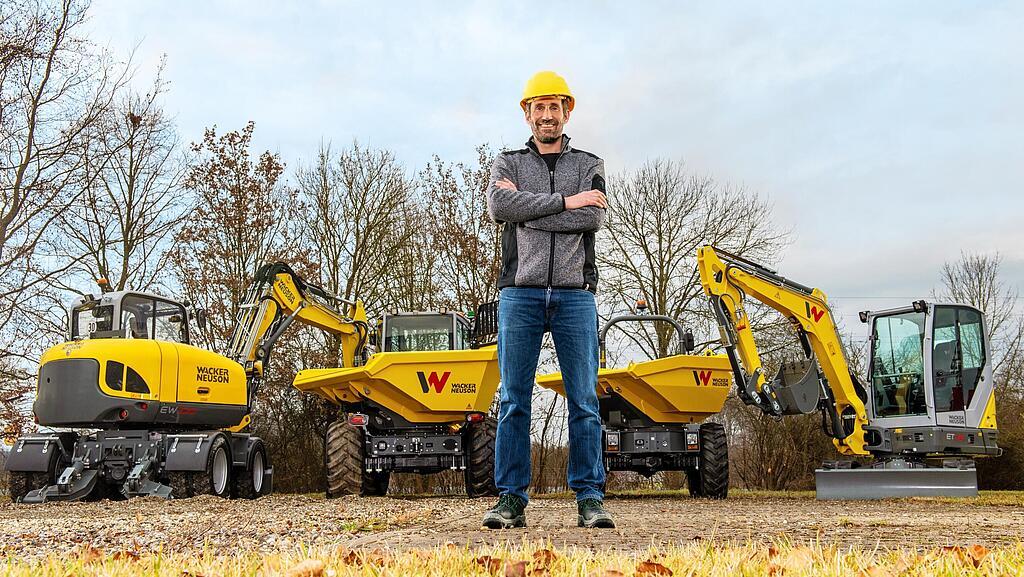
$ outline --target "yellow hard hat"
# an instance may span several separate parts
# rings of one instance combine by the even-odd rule
[[[525,111],[530,100],[544,96],[561,96],[566,98],[568,102],[568,110],[572,111],[574,107],[574,98],[564,78],[552,71],[542,71],[537,73],[529,79],[524,90],[521,106]]]

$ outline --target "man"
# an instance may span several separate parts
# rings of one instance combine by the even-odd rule
[[[569,411],[569,485],[576,493],[579,527],[615,527],[611,515],[603,509],[604,471],[602,453],[601,424],[596,393],[598,362],[597,314],[594,294],[598,279],[594,250],[595,233],[604,222],[607,205],[603,162],[598,156],[569,146],[569,137],[562,132],[576,103],[564,79],[553,72],[539,72],[528,81],[520,104],[533,134],[524,149],[500,153],[493,163],[488,191],[488,209],[494,221],[503,224],[498,337],[498,356],[501,379],[501,394],[496,446],[495,483],[501,494],[497,505],[484,516],[483,525],[489,528],[526,527],[527,490],[531,476],[530,455],[531,400],[543,332],[551,331],[564,381]]]

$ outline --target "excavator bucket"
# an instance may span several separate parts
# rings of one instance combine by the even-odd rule
[[[780,368],[773,382],[773,386],[784,415],[809,414],[817,410],[821,391],[819,376],[819,369],[816,361],[812,359],[803,359],[796,361],[784,362]]]
[[[816,498],[820,500],[864,500],[909,497],[978,497],[977,477],[973,461],[952,459],[947,461],[941,466],[926,466],[921,463],[897,458],[885,461],[879,461],[863,467],[853,467],[853,461],[826,462],[823,468],[816,470]]]
[[[417,352],[383,352],[373,355],[366,365],[347,368],[301,370],[293,380],[293,386],[300,390],[315,393],[329,401],[338,404],[369,400],[397,413],[411,423],[445,423],[464,420],[467,412],[486,413],[490,407],[499,382],[499,374],[496,348]]]

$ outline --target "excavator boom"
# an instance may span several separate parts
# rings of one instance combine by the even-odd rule
[[[772,415],[805,414],[821,409],[826,427],[838,450],[845,455],[868,455],[864,440],[867,421],[864,390],[849,368],[826,296],[822,291],[788,280],[770,269],[710,246],[698,249],[698,266],[702,285],[711,302],[733,370],[740,398]],[[785,364],[773,381],[766,377],[748,316],[743,303],[746,294],[776,310],[792,323],[804,351],[805,358]]]

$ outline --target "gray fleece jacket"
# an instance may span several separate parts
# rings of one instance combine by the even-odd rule
[[[606,192],[603,160],[591,153],[569,147],[569,136],[563,136],[562,150],[552,172],[538,151],[532,137],[523,149],[501,152],[493,162],[487,194],[489,214],[495,222],[502,224],[502,268],[497,287],[577,288],[596,292],[598,276],[595,260],[595,233],[604,223],[606,210],[592,206],[571,210],[565,210],[565,198],[587,190],[596,189]],[[505,177],[516,185],[515,191],[498,188],[495,182]]]

